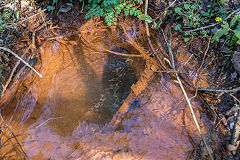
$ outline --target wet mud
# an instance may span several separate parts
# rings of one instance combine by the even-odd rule
[[[117,127],[108,124],[112,118],[131,91],[131,86],[137,82],[146,64],[144,58],[116,55],[106,51],[111,51],[126,54],[139,55],[139,51],[133,45],[126,43],[127,37],[117,28],[100,28],[91,20],[79,28],[79,33],[71,36],[46,42],[39,48],[39,63],[34,66],[43,74],[42,80],[30,70],[20,80],[8,88],[1,102],[1,112],[6,123],[12,128],[16,135],[20,134],[18,138],[26,153],[32,159],[81,159],[101,160],[140,159],[144,160],[171,159],[185,159],[194,151],[194,142],[199,144],[200,138],[181,90],[169,73],[155,73],[147,88],[139,96],[135,97],[125,117]],[[16,142],[12,139],[5,144],[0,151],[3,159],[25,159]],[[202,129],[203,133],[207,133],[209,123],[205,113],[201,112],[201,103],[195,98],[192,102]],[[126,28],[127,32],[133,39],[141,44],[145,40],[142,36],[143,26],[140,22],[131,22],[133,27]],[[195,95],[192,90],[195,74],[190,74],[191,76],[182,77],[185,82],[190,97]],[[174,45],[182,53],[178,58],[180,67],[190,55],[186,48],[177,46],[177,39]],[[184,70],[194,70],[192,63],[184,66]],[[7,131],[3,140],[7,140],[12,135]],[[207,84],[203,81],[202,86]]]

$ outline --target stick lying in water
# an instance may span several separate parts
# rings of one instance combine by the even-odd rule
[[[5,142],[0,145],[0,149],[9,141],[14,138],[21,136],[28,132],[32,132],[36,129],[47,123],[48,121],[62,118],[64,117],[57,117],[55,118],[50,118],[40,124],[33,128],[25,131],[21,133],[20,133],[8,138]],[[0,112],[0,114],[1,119],[2,117]]]
[[[15,53],[9,49],[4,47],[0,47],[0,49],[4,50],[10,53],[20,60],[22,62],[31,69],[37,74],[38,74],[40,78],[42,78],[42,74],[41,74],[38,72],[30,65]]]
[[[23,153],[26,159],[30,160],[29,156],[27,155],[19,141],[13,131],[10,127],[9,125],[8,127],[8,125],[4,120],[0,112],[0,118],[1,120],[0,124],[3,123],[4,124],[4,128],[5,127],[10,131],[12,135],[15,139]]]
[[[148,86],[149,82],[153,79],[155,71],[157,70],[157,67],[154,65],[148,64],[145,66],[147,66],[146,68],[141,75],[141,76],[137,82],[137,83],[132,85],[131,88],[131,92],[125,100],[124,102],[119,109],[112,119],[110,123],[113,126],[117,126],[122,120],[127,112],[134,101]]]

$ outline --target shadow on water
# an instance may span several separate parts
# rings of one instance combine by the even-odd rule
[[[105,97],[104,103],[102,104],[102,108],[105,109],[101,112],[106,113],[110,112],[109,116],[110,115],[113,116],[113,114],[117,112],[123,102],[127,97],[130,93],[132,84],[136,83],[137,79],[134,69],[131,67],[128,61],[129,61],[133,60],[122,56],[110,54],[108,54],[108,57],[104,65],[104,69],[102,78],[103,92],[104,93],[103,97]],[[128,52],[122,48],[118,47],[114,47],[113,46],[112,51],[121,53],[128,54]]]
[[[79,132],[83,132],[84,135],[90,135],[94,130],[98,130],[108,122],[121,105],[130,92],[130,87],[137,80],[135,70],[131,66],[134,60],[132,59],[110,54],[100,54],[92,53],[81,40],[77,34],[63,40],[53,41],[46,42],[40,49],[42,64],[36,66],[44,76],[41,80],[31,72],[27,72],[26,76],[23,76],[19,86],[15,88],[16,92],[7,103],[2,106],[1,111],[6,121],[17,133],[41,126],[31,132],[32,136],[22,136],[23,145],[26,149],[28,155],[34,158],[49,158],[58,159],[64,157],[72,150],[71,146],[80,139]],[[120,47],[110,45],[105,42],[100,42],[96,45],[107,49],[128,54],[127,50]],[[2,154],[7,154],[12,145],[8,143],[5,148],[5,150],[1,150]],[[10,88],[5,96],[11,95],[15,90]]]

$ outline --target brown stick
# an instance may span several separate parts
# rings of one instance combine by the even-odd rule
[[[4,47],[0,47],[0,49],[4,50],[12,54],[13,55],[27,66],[31,69],[37,74],[38,74],[40,78],[42,78],[42,74],[41,74],[38,72],[30,65],[15,53],[9,49]]]
[[[20,63],[20,60],[18,60],[15,65],[11,72],[10,76],[9,76],[8,80],[3,88],[2,94],[3,93],[4,95],[4,93],[7,88],[9,84],[12,80],[13,75]],[[25,51],[21,57],[23,60],[23,58],[32,46],[31,44]]]
[[[175,75],[178,82],[185,98],[187,102],[193,118],[194,122],[203,141],[206,148],[206,150],[207,150],[211,160],[214,160],[212,153],[212,152],[209,147],[201,130],[199,124],[195,115],[195,113],[191,104],[190,99],[189,99],[187,94],[185,90],[181,80],[177,72],[176,73],[175,62],[174,57],[171,45],[172,38],[172,34],[170,29],[170,39],[168,43],[167,40],[163,31],[162,30],[163,35],[168,47],[169,53],[171,57],[171,61],[172,65],[171,65],[174,71],[175,71]]]
[[[153,65],[147,64],[147,66],[145,70],[143,72],[137,83],[132,85],[131,88],[132,90],[128,97],[127,97],[122,105],[112,119],[110,123],[113,126],[117,126],[122,120],[129,109],[131,105],[134,101],[136,97],[137,97],[148,87],[148,83],[152,80],[154,76],[153,76],[156,69],[157,68]]]
[[[95,52],[98,53],[106,53],[104,54],[109,53],[122,56],[131,57],[142,57],[142,55],[128,54],[126,54],[118,52],[112,51],[105,49],[104,48],[103,52]]]
[[[5,126],[6,126],[11,133],[12,135],[15,139],[18,144],[24,155],[27,159],[30,159],[24,150],[22,146],[16,136],[12,130],[7,124],[7,122],[6,124],[1,114],[0,112],[0,118],[2,123],[3,121],[4,125]]]

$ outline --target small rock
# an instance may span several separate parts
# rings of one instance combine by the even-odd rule
[[[70,11],[72,8],[72,6],[70,5],[63,5],[65,6],[61,6],[61,9],[60,7],[59,12],[65,13]]]
[[[236,79],[237,77],[237,73],[235,72],[233,73],[231,73],[231,77],[232,79]]]
[[[29,7],[30,2],[28,1],[21,1],[21,8],[25,8]]]
[[[226,53],[230,53],[229,48],[227,47],[222,46],[221,48],[221,52]],[[220,39],[220,41],[221,41],[221,40]]]
[[[211,29],[211,31],[214,35],[218,30],[220,28],[216,27],[213,27],[215,28]]]
[[[14,11],[18,8],[13,4],[10,3],[6,5],[3,7],[8,8],[12,10]]]
[[[238,0],[233,0],[233,5],[235,9],[236,7],[236,9],[240,7],[240,1]],[[236,14],[240,14],[240,10],[239,12]]]
[[[240,52],[240,46],[237,46],[237,47],[236,51],[239,52]]]
[[[240,74],[240,52],[235,51],[232,58],[232,62],[234,67],[239,74]]]

